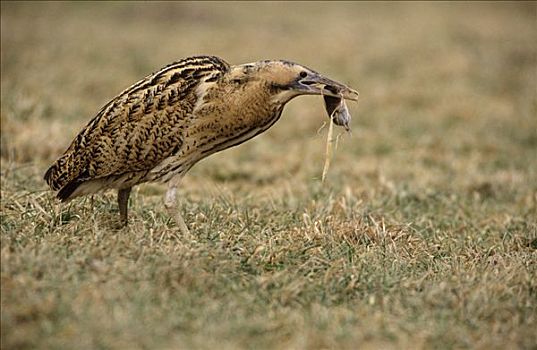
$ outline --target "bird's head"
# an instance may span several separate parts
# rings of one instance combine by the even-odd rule
[[[342,98],[357,101],[359,96],[358,92],[341,83],[337,82],[326,77],[309,68],[299,64],[282,60],[268,60],[236,66],[232,69],[230,77],[238,81],[250,82],[259,81],[263,82],[271,91],[272,97],[274,101],[284,104],[293,98],[302,95],[319,95]]]

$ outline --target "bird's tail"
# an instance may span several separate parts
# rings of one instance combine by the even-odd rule
[[[44,175],[44,179],[47,183],[51,189],[56,191],[60,189],[61,189],[61,184],[57,181],[59,177],[58,175],[59,171],[59,164],[58,164],[60,160],[58,160],[51,166],[48,169]]]
[[[73,170],[73,160],[72,154],[68,153],[61,157],[51,166],[49,168],[44,175],[44,179],[52,190],[59,191],[57,197],[63,202],[67,201],[71,195],[83,181],[80,181],[76,178],[80,177]]]

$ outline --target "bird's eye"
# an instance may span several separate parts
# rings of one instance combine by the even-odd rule
[[[307,72],[303,71],[301,72],[299,73],[301,74],[299,74],[301,78],[303,78],[307,77]]]

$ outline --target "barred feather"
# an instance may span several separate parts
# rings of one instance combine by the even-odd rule
[[[180,149],[183,143],[186,125],[192,117],[193,108],[198,98],[195,91],[207,78],[218,79],[229,70],[229,65],[218,57],[201,56],[186,59],[173,63],[150,75],[125,90],[103,107],[100,111],[77,136],[65,152],[47,171],[44,177],[46,181],[53,190],[60,190],[59,198],[66,201],[79,185],[89,180],[119,177],[128,173],[147,172]]]

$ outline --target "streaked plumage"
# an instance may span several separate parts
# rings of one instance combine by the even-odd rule
[[[220,58],[209,56],[200,56],[184,59],[173,63],[150,75],[125,90],[102,108],[99,112],[76,137],[66,151],[46,172],[45,179],[53,191],[59,191],[57,197],[63,201],[111,188],[119,190],[118,198],[122,222],[127,223],[127,202],[131,187],[140,183],[156,181],[171,182],[165,199],[170,208],[175,209],[175,189],[180,179],[195,163],[211,154],[239,144],[267,130],[279,119],[285,104],[292,98],[302,94],[321,94],[352,99],[357,99],[357,92],[343,85],[327,79],[306,67],[286,61],[261,61],[249,64],[231,66]],[[181,219],[177,212],[176,219]]]

